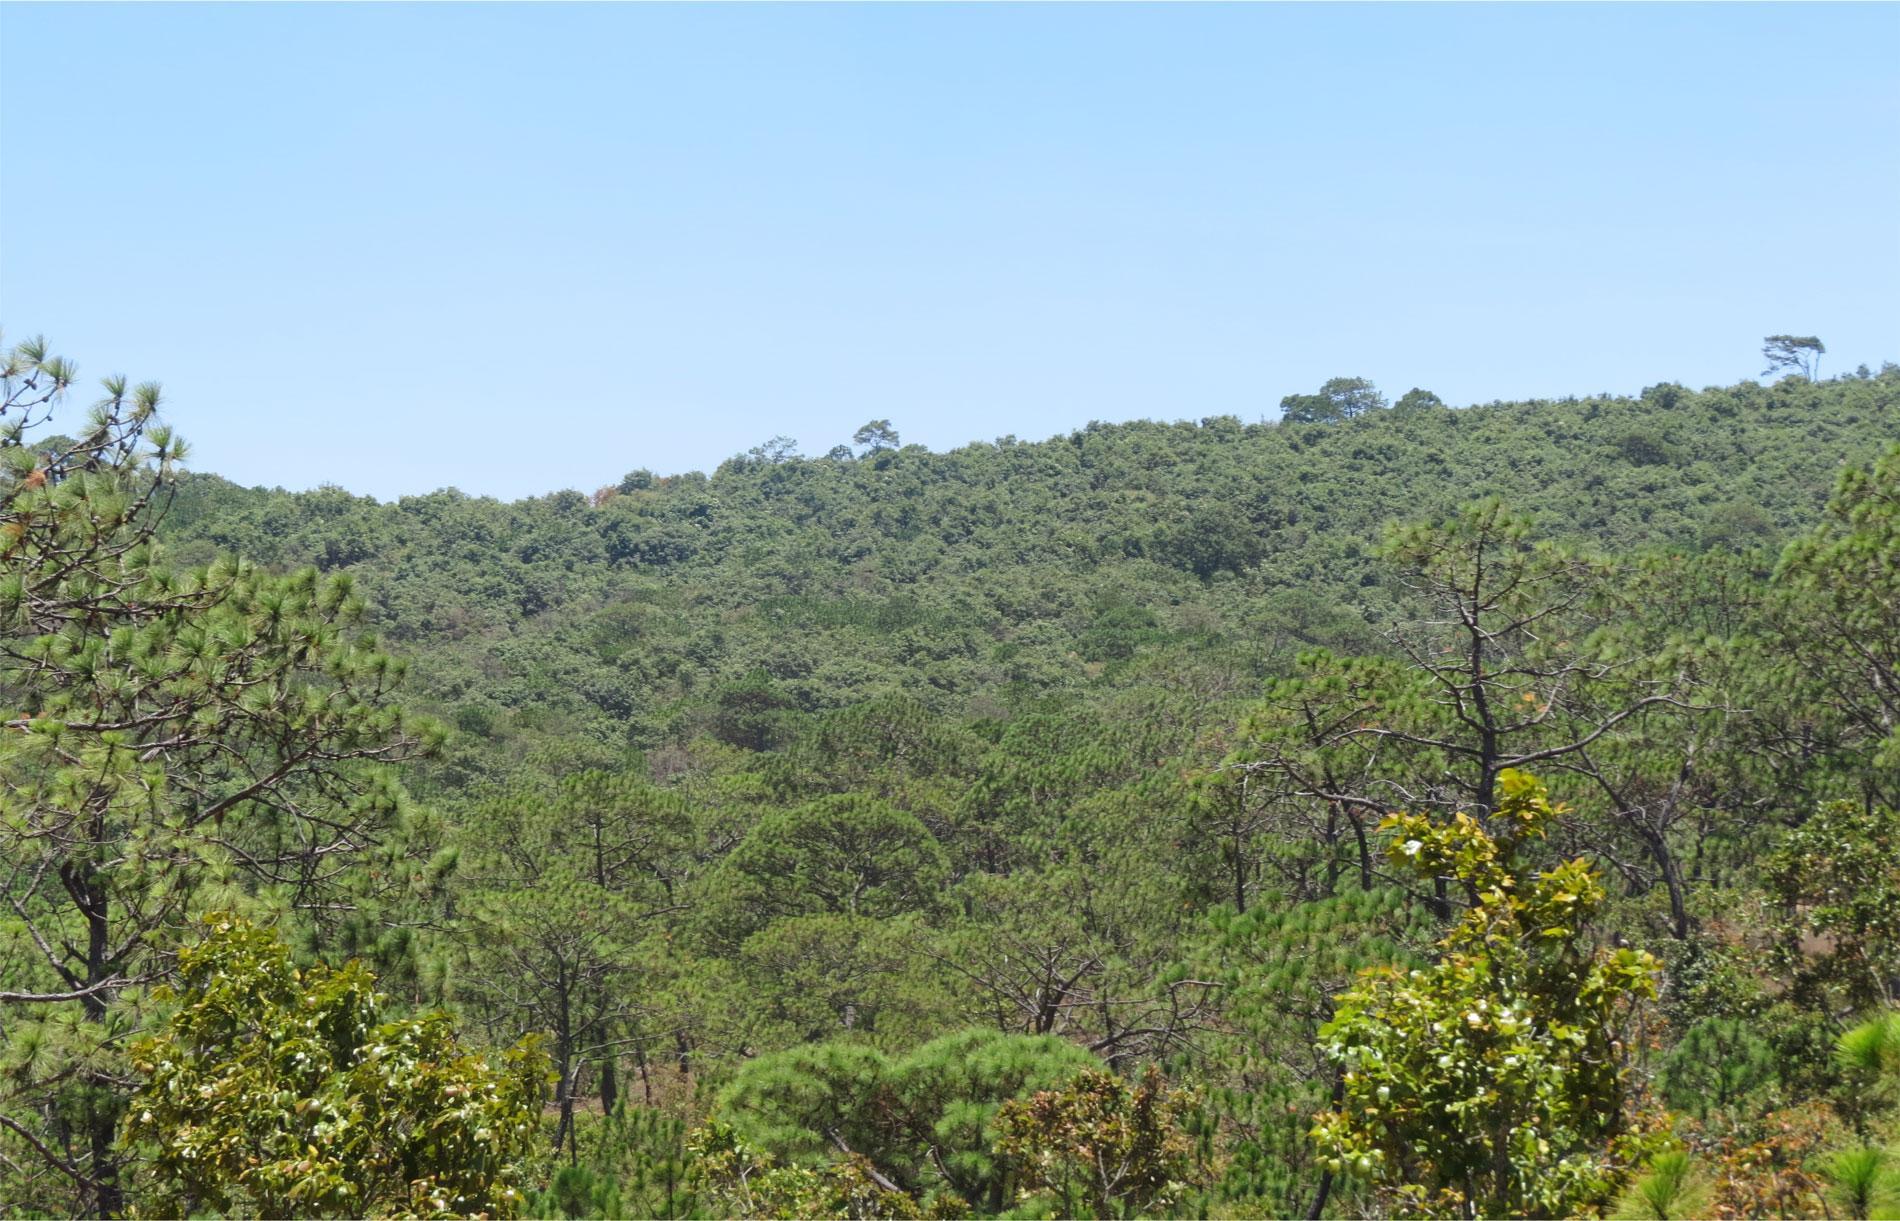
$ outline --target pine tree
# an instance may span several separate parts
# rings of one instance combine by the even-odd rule
[[[861,1045],[833,1042],[788,1049],[749,1061],[719,1096],[719,1116],[745,1144],[780,1162],[810,1165],[857,1159],[884,1183],[921,1199],[945,1195],[996,1213],[1009,1202],[1018,1167],[1009,1155],[997,1153],[995,1119],[1006,1102],[1071,1081],[1079,1071],[1099,1067],[1101,1063],[1074,1045],[1049,1037],[1028,1037],[975,1029],[941,1037],[896,1060]]]
[[[657,998],[634,983],[652,954],[645,942],[659,915],[674,910],[690,841],[690,820],[679,798],[631,776],[590,769],[555,781],[525,775],[483,800],[472,812],[465,867],[470,892],[463,919],[470,968],[462,978],[461,991],[491,1017],[547,1033],[556,1066],[557,1150],[570,1138],[581,1071],[592,1064],[601,1071],[604,1105],[611,1110],[617,1090],[617,1049],[659,1009]]]
[[[187,573],[168,570],[153,539],[185,447],[158,419],[159,388],[113,378],[72,439],[33,439],[75,380],[74,368],[35,339],[12,348],[0,373],[0,714],[0,848],[11,915],[0,943],[9,965],[1,1038],[20,1067],[0,1092],[8,1155],[36,1169],[11,1187],[38,1208],[117,1214],[124,1206],[115,1136],[124,1102],[121,1061],[124,1025],[171,966],[165,951],[188,912],[214,895],[228,901],[248,890],[266,904],[318,913],[365,898],[338,898],[339,863],[370,843],[402,841],[401,793],[372,764],[403,759],[437,740],[433,726],[407,718],[390,700],[404,669],[356,631],[365,606],[346,577],[321,578],[311,569],[276,578],[229,559]]]
[[[1385,965],[1414,966],[1435,934],[1422,909],[1394,887],[1368,891],[1352,888],[1326,899],[1286,905],[1259,905],[1240,916],[1219,909],[1210,916],[1205,936],[1182,969],[1188,975],[1217,982],[1218,1008],[1192,1050],[1178,1058],[1184,1069],[1209,1082],[1203,1108],[1226,1154],[1221,1174],[1212,1187],[1217,1200],[1256,1205],[1273,1215],[1306,1216],[1319,1192],[1323,1167],[1308,1135],[1312,1115],[1326,1106],[1340,1075],[1323,1050],[1318,1032],[1333,1016],[1335,999],[1350,988],[1359,972]]]
[[[1824,522],[1786,548],[1776,572],[1771,631],[1763,649],[1764,667],[1789,696],[1793,723],[1764,746],[1802,763],[1801,754],[1830,748],[1832,769],[1864,803],[1900,806],[1900,643],[1900,444],[1894,444],[1868,466],[1850,465],[1840,475]]]

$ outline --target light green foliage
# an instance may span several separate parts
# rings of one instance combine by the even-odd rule
[[[1047,1090],[1004,1104],[995,1122],[997,1153],[1019,1166],[1019,1194],[1032,1211],[1042,1203],[1052,1216],[1111,1218],[1165,1215],[1190,1192],[1201,1175],[1182,1121],[1193,1099],[1167,1088],[1152,1066],[1134,1087],[1115,1075],[1098,1071],[1083,1072],[1060,1090]]]
[[[151,1191],[144,1206],[155,1215],[184,1215],[200,1209],[264,1216],[514,1215],[523,1202],[518,1166],[536,1139],[546,1060],[527,1042],[507,1052],[500,1067],[460,1044],[452,1019],[440,1012],[383,1022],[372,976],[357,962],[335,971],[319,966],[298,971],[281,940],[235,916],[207,916],[204,940],[180,950],[175,1011],[160,1034],[136,1044],[132,1059],[141,1082],[129,1105],[125,1137],[147,1151]]]
[[[875,1049],[852,1043],[821,1043],[787,1049],[745,1063],[719,1097],[719,1111],[751,1141],[777,1156],[807,1161],[829,1157],[841,1140],[855,1152],[883,1152],[881,1133],[890,1060]]]
[[[1399,398],[1393,408],[1395,412],[1404,413],[1445,409],[1447,406],[1439,396],[1433,392],[1414,387]]]
[[[793,740],[766,762],[763,769],[776,797],[785,801],[802,801],[829,794],[858,793],[874,796],[912,814],[942,840],[955,823],[971,769],[987,744],[965,724],[944,716],[913,695],[896,695],[873,699],[808,719]]]
[[[1044,1089],[1096,1061],[1074,1045],[1051,1038],[1001,1035],[989,1030],[976,1029],[945,1036],[918,1048],[892,1066],[890,1081],[913,1138],[935,1153],[929,1156],[953,1192],[990,1212],[998,1211],[1004,1205],[1011,1166],[1008,1157],[995,1152],[998,1109],[1034,1090]]]
[[[1691,1155],[1684,1150],[1671,1150],[1652,1155],[1645,1171],[1638,1176],[1619,1199],[1611,1214],[1618,1221],[1690,1221],[1710,1215],[1711,1194],[1707,1184],[1698,1177]]]
[[[749,1029],[752,1042],[761,1047],[777,1047],[830,1038],[858,1038],[885,1049],[914,1046],[948,1025],[955,1006],[948,992],[952,985],[938,965],[915,949],[920,938],[929,935],[910,920],[827,914],[779,919],[745,940],[733,964],[746,1010],[754,1020]]]
[[[1108,809],[1085,804],[1068,824],[1075,832],[1069,848],[1049,850],[1056,862],[1045,869],[968,877],[955,893],[968,915],[928,946],[948,968],[965,1020],[1029,1034],[1054,1034],[1083,1043],[1118,1068],[1169,1053],[1186,1041],[1205,1015],[1210,998],[1206,981],[1175,977],[1171,942],[1161,934],[1186,908],[1171,878],[1152,870],[1157,834],[1169,824],[1144,813],[1142,806],[1110,803]]]
[[[0,911],[0,1120],[0,1208],[111,1209],[127,1033],[160,1017],[148,997],[185,915],[208,906],[272,912],[300,956],[359,952],[411,1004],[449,1003],[494,1046],[540,1029],[557,1055],[561,1179],[537,1178],[537,1207],[574,1213],[1032,1210],[984,1132],[1028,1065],[1104,1062],[1131,1083],[1151,1060],[1207,1098],[1191,1129],[1219,1173],[1207,1208],[1270,1215],[1377,1210],[1379,1177],[1325,1175],[1305,1132],[1340,1070],[1317,1035],[1357,969],[1420,962],[1440,922],[1483,911],[1496,935],[1442,948],[1438,966],[1358,988],[1441,1008],[1510,991],[1561,1008],[1561,963],[1596,979],[1591,944],[1661,945],[1673,971],[1663,1013],[1637,1051],[1670,1098],[1722,1101],[1678,1130],[1711,1168],[1720,1207],[1742,1214],[1809,1205],[1845,1121],[1880,1145],[1885,1104],[1829,1055],[1850,1006],[1840,985],[1789,988],[1788,964],[1761,961],[1778,929],[1768,849],[1830,801],[1892,808],[1892,558],[1892,444],[1900,368],[1837,378],[1448,409],[1417,391],[1386,412],[1372,387],[1341,378],[1314,397],[1329,423],[1134,422],[934,453],[881,432],[812,460],[776,438],[703,475],[631,474],[614,485],[505,504],[447,491],[380,504],[333,487],[293,494],[175,475],[142,391],[108,388],[138,457],[0,440],[21,546],[0,534],[0,602],[44,576],[17,557],[100,535],[115,540],[75,570],[154,581],[134,603],[23,600],[50,613],[9,637],[0,722],[54,703],[179,711],[111,752],[78,715],[0,736],[13,908]],[[1446,864],[1424,886],[1377,851],[1383,814],[1467,810],[1491,836],[1497,779],[1511,765],[1536,766],[1579,812],[1503,850],[1519,903],[1581,856],[1605,872],[1588,934],[1545,939],[1511,903],[1477,903]],[[1621,1081],[1596,1081],[1547,1022],[1530,1041],[1545,1093],[1483,1058],[1511,1040],[1462,1030],[1478,1084],[1559,1147],[1517,1154],[1470,1109],[1455,1114],[1549,1188],[1568,1150],[1598,1169],[1617,1134],[1591,1130]],[[750,1142],[710,1199],[681,1190],[683,1124],[744,1081],[776,1146]],[[414,658],[412,696],[462,730],[393,785],[365,766],[426,740],[385,698],[396,674],[358,626],[372,625]],[[30,397],[72,383],[71,367],[36,348],[12,362]],[[965,1025],[1046,1036],[1059,1053],[942,1040]],[[157,529],[182,565],[169,581],[136,504],[177,491]],[[107,912],[67,891],[65,864],[110,884]],[[639,1099],[643,1135],[608,1136],[601,1110]],[[1820,1119],[1791,1138],[1762,1109],[1803,1101]],[[97,752],[60,794],[52,759],[77,742]],[[109,813],[106,835],[53,817],[63,799]],[[899,1073],[935,1038],[941,1064],[915,1081]],[[1773,547],[1797,538],[1771,584]]]
[[[1880,1122],[1900,1107],[1900,1010],[1886,1008],[1840,1034],[1833,1049],[1835,1065],[1841,1076],[1835,1104],[1863,1138],[1871,1137],[1878,1129]]]
[[[1425,877],[1454,877],[1469,907],[1441,943],[1441,959],[1429,969],[1368,971],[1357,988],[1339,998],[1335,1018],[1320,1032],[1328,1053],[1344,1068],[1342,1101],[1316,1119],[1313,1135],[1333,1169],[1369,1177],[1391,1189],[1402,1206],[1425,1214],[1562,1216],[1612,1194],[1619,1173],[1617,1139],[1624,1131],[1624,1028],[1634,1001],[1655,995],[1655,960],[1636,950],[1593,951],[1589,927],[1606,894],[1588,863],[1575,859],[1538,872],[1527,858],[1528,847],[1548,834],[1559,813],[1528,774],[1509,769],[1499,777],[1500,799],[1490,832],[1466,813],[1441,826],[1414,814],[1389,818],[1391,860]]]
[[[1500,772],[1548,758],[1572,761],[1607,732],[1667,703],[1672,693],[1670,684],[1631,682],[1620,673],[1647,659],[1627,656],[1617,637],[1614,567],[1606,557],[1542,539],[1530,518],[1489,497],[1440,522],[1396,525],[1387,532],[1382,552],[1424,598],[1430,615],[1394,629],[1397,642],[1418,685],[1406,698],[1380,701],[1370,727],[1352,731],[1385,747],[1420,754],[1411,774],[1423,773],[1440,759],[1457,778],[1453,804],[1469,803],[1481,813],[1497,808]]]
[[[1301,653],[1294,674],[1268,684],[1263,697],[1241,721],[1240,741],[1219,769],[1208,774],[1198,788],[1213,805],[1209,841],[1220,842],[1228,869],[1240,868],[1231,884],[1236,908],[1245,895],[1249,851],[1243,830],[1252,832],[1262,882],[1277,873],[1280,888],[1297,901],[1329,896],[1343,883],[1370,890],[1377,856],[1371,833],[1383,811],[1382,790],[1422,771],[1442,774],[1449,768],[1445,752],[1424,746],[1422,758],[1408,748],[1425,740],[1434,728],[1426,681],[1417,672],[1387,659],[1342,657],[1322,648]],[[1386,734],[1402,734],[1407,741],[1388,743]],[[1269,826],[1280,834],[1261,836]],[[1248,811],[1257,811],[1250,828]]]
[[[557,1148],[572,1130],[577,1074],[652,1014],[653,1004],[636,984],[639,970],[663,951],[647,943],[647,917],[670,906],[685,870],[692,825],[680,799],[628,775],[588,769],[553,781],[543,777],[519,777],[473,810],[465,867],[480,887],[465,911],[468,965],[460,990],[487,1010],[546,1033],[554,1054],[560,1119],[555,1138]]]
[[[556,1100],[562,1112],[554,1143],[562,1144],[571,1129],[577,1073],[584,1063],[614,1038],[630,1008],[638,1005],[633,974],[640,961],[637,945],[637,911],[590,881],[557,865],[541,877],[534,888],[513,892],[484,892],[470,914],[470,966],[460,985],[467,995],[522,1027],[548,1032],[556,1066]]]
[[[1860,1221],[1900,1217],[1900,1151],[1863,1146],[1836,1152],[1822,1163],[1821,1173],[1827,1184],[1826,1196],[1833,1215]]]
[[[597,506],[573,492],[507,503],[442,491],[381,504],[332,489],[299,494],[243,489],[209,475],[186,476],[164,531],[194,563],[229,550],[281,567],[327,563],[336,554],[371,593],[377,627],[415,659],[418,692],[450,711],[471,703],[490,712],[490,734],[462,766],[481,768],[524,751],[517,739],[578,738],[656,748],[692,736],[721,685],[764,671],[800,717],[903,692],[956,719],[976,701],[1021,712],[1038,697],[1087,687],[1091,679],[1074,648],[1097,598],[1109,594],[1155,611],[1164,638],[1138,644],[1139,656],[1166,656],[1217,692],[1316,645],[1362,651],[1366,623],[1386,627],[1404,603],[1373,545],[1386,522],[1442,518],[1480,488],[1497,494],[1563,541],[1619,550],[1651,544],[1694,552],[1713,506],[1746,502],[1765,516],[1770,543],[1813,522],[1844,459],[1863,462],[1892,437],[1900,370],[1861,379],[1683,391],[1674,398],[1594,397],[1367,416],[1318,429],[1241,423],[1232,419],[1092,425],[1044,442],[1004,439],[934,454],[914,446],[847,463],[819,459],[728,466],[709,475],[643,476]],[[1255,559],[1240,577],[1203,581],[1169,544],[1200,507],[1230,505]],[[1350,616],[1351,642],[1321,622],[1315,639],[1285,638],[1271,603],[1301,592]],[[1616,439],[1639,427],[1696,456],[1685,466],[1633,466],[1615,453]],[[1261,657],[1262,627],[1280,637]],[[606,652],[599,632],[616,620]]]
[[[1863,1022],[1843,1033],[1837,1043],[1837,1059],[1843,1069],[1857,1074],[1870,1083],[1884,1075],[1900,1078],[1900,1012],[1889,1011]]]
[[[1673,629],[1645,630],[1632,573],[1604,556],[1541,538],[1530,519],[1489,497],[1440,522],[1393,526],[1381,550],[1415,596],[1414,609],[1390,629],[1396,658],[1348,659],[1321,650],[1302,656],[1296,677],[1274,684],[1222,771],[1298,834],[1283,838],[1304,852],[1300,897],[1331,893],[1347,860],[1355,856],[1360,886],[1370,885],[1372,862],[1366,827],[1400,803],[1421,810],[1494,810],[1500,773],[1534,763],[1553,765],[1568,785],[1587,793],[1616,838],[1642,856],[1653,871],[1641,885],[1660,883],[1674,936],[1686,939],[1691,926],[1687,880],[1671,834],[1680,821],[1700,809],[1706,794],[1680,767],[1702,727],[1684,719],[1688,712],[1720,713],[1719,691],[1701,708],[1696,654],[1672,640]],[[1443,880],[1433,879],[1439,914],[1448,912]]]
[[[818,1166],[789,1164],[746,1143],[733,1127],[717,1122],[695,1132],[690,1141],[691,1185],[711,1216],[733,1218],[915,1218],[923,1215],[909,1195],[878,1182],[877,1172],[864,1158],[852,1156]],[[929,1215],[960,1215],[953,1209]]]

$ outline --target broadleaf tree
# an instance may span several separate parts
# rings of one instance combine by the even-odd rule
[[[1313,1134],[1331,1172],[1362,1176],[1386,1189],[1394,1206],[1418,1214],[1466,1217],[1571,1215],[1612,1198],[1638,1150],[1627,1105],[1630,1025],[1637,1006],[1656,995],[1657,962],[1647,953],[1629,948],[1597,949],[1590,924],[1608,897],[1595,871],[1581,858],[1538,870],[1527,849],[1547,836],[1561,813],[1532,775],[1509,769],[1498,777],[1499,797],[1489,829],[1465,812],[1444,823],[1416,813],[1388,818],[1391,860],[1425,877],[1455,877],[1468,907],[1440,942],[1440,957],[1429,969],[1373,968],[1337,1000],[1334,1018],[1319,1032],[1324,1050],[1344,1069],[1337,1103],[1316,1118]]]
[[[131,1061],[140,1084],[129,1105],[126,1138],[145,1152],[143,1205],[161,1215],[194,1216],[205,1210],[253,1216],[513,1216],[523,1209],[523,1165],[535,1146],[548,1065],[530,1036],[493,1061],[464,1045],[449,1014],[437,1011],[386,1021],[374,978],[361,963],[299,969],[274,933],[228,913],[205,916],[200,940],[179,950],[177,981],[163,991],[177,1005],[159,1032],[134,1044]]]

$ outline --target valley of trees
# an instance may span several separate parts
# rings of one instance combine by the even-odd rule
[[[1053,1217],[1900,1216],[1900,366],[1821,377],[1818,338],[1772,336],[1764,383],[1462,407],[1344,377],[1282,403],[1281,421],[1092,424],[1067,436],[928,452],[881,419],[818,458],[777,437],[705,474],[630,473],[597,489],[505,503],[448,490],[382,503],[343,490],[251,490],[188,468],[154,385],[94,384],[38,339],[7,350],[0,442],[0,1210],[15,1216]]]

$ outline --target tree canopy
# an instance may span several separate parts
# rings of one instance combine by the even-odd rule
[[[68,415],[77,371],[35,340],[10,351],[0,431],[0,1205],[15,1213],[703,1215],[1873,1215],[1896,1155],[1894,875],[1900,368],[1695,389],[1662,380],[1637,394],[1453,407],[1417,388],[1392,407],[1363,379],[1334,379],[1276,420],[1138,421],[931,453],[879,420],[819,458],[775,437],[706,473],[658,475],[622,455],[617,482],[507,504],[445,491],[382,503],[331,486],[294,494],[185,472],[156,390],[109,379],[100,405]]]

